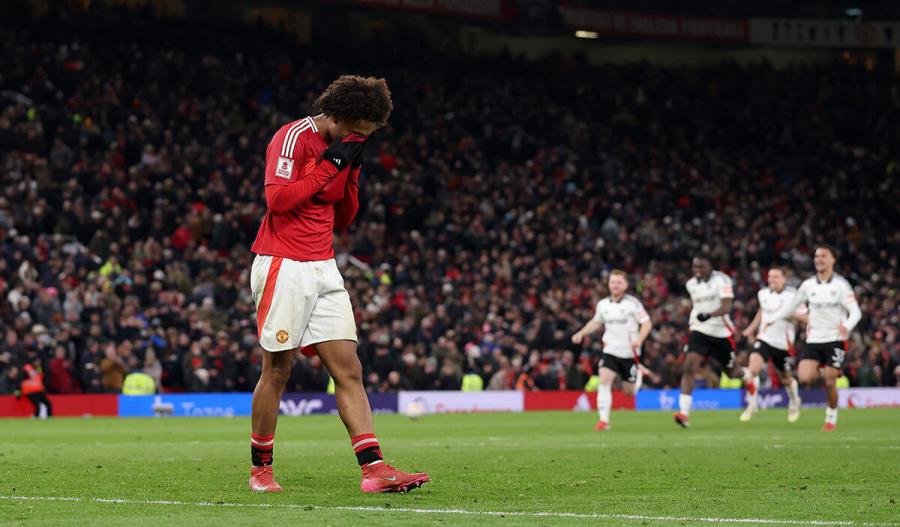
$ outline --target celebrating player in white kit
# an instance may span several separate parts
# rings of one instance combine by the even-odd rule
[[[735,363],[736,343],[734,337],[734,325],[730,318],[734,297],[732,281],[725,273],[713,270],[709,258],[697,255],[692,262],[693,277],[685,284],[692,302],[692,308],[689,319],[690,335],[684,362],[679,401],[679,411],[674,414],[675,423],[685,428],[689,427],[689,418],[695,374],[709,358],[715,359],[714,367],[719,366],[730,373],[742,370]],[[748,385],[748,391],[755,391],[755,387]]]
[[[852,288],[843,277],[834,272],[836,257],[835,249],[827,245],[820,245],[815,248],[814,259],[816,275],[803,282],[794,298],[773,315],[773,320],[790,318],[800,304],[808,304],[809,311],[805,345],[798,368],[799,381],[801,385],[810,386],[819,380],[819,367],[824,369],[824,381],[827,398],[824,432],[836,429],[838,410],[838,394],[836,384],[845,360],[849,335],[861,318],[861,312]]]
[[[610,271],[608,282],[610,296],[601,300],[597,304],[594,317],[572,336],[572,343],[580,344],[584,337],[604,327],[602,365],[599,372],[599,383],[597,397],[597,403],[599,418],[594,430],[601,431],[609,428],[610,414],[612,403],[612,384],[617,375],[621,376],[625,393],[633,393],[635,385],[640,383],[641,374],[638,358],[640,356],[642,344],[651,331],[652,324],[648,314],[638,299],[625,293],[628,287],[626,272],[619,270]]]
[[[792,373],[795,359],[794,341],[796,334],[795,320],[806,321],[806,306],[799,305],[791,320],[773,319],[773,315],[784,305],[791,302],[797,292],[795,288],[786,286],[786,278],[784,270],[779,267],[771,267],[767,274],[768,287],[760,290],[757,295],[759,307],[753,320],[742,334],[749,339],[755,339],[747,368],[754,387],[759,387],[759,374],[764,364],[771,358],[780,372],[781,380],[787,391],[789,398],[788,422],[794,422],[799,418],[801,400],[798,391],[798,384]],[[741,421],[748,422],[758,410],[758,390],[751,394],[748,391],[748,405],[740,417]]]

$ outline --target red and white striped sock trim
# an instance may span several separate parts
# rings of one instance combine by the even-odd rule
[[[251,445],[259,449],[266,450],[272,450],[274,443],[274,434],[270,435],[262,436],[264,435],[251,434]]]
[[[364,434],[351,438],[351,443],[355,453],[359,453],[361,451],[372,447],[379,448],[379,443],[374,434]]]

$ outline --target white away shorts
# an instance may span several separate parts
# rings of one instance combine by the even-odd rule
[[[356,326],[349,295],[334,259],[319,261],[301,262],[281,257],[256,254],[251,269],[251,291],[257,310],[257,322],[259,342],[262,348],[271,352],[288,350],[334,340],[346,340],[357,341]]]

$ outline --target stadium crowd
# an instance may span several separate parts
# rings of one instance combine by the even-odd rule
[[[342,72],[358,72],[387,77],[396,105],[388,127],[370,141],[363,170],[360,215],[348,231],[336,234],[336,253],[355,307],[367,388],[374,391],[405,389],[459,389],[463,373],[478,373],[489,389],[580,389],[596,366],[599,338],[575,347],[569,336],[591,316],[610,269],[624,268],[655,324],[642,359],[654,372],[650,385],[677,386],[690,306],[684,291],[691,257],[703,252],[736,281],[735,323],[741,328],[750,323],[767,266],[778,263],[794,269],[793,282],[812,273],[811,245],[824,240],[839,247],[839,270],[855,287],[864,316],[853,336],[845,372],[853,385],[897,385],[900,374],[898,283],[900,171],[900,93],[887,72],[840,64],[774,69],[765,63],[672,69],[648,64],[593,66],[574,56],[531,62],[509,56],[475,58],[444,50],[437,61],[413,60],[427,44],[416,40],[375,42],[363,64],[349,41],[324,42],[303,46],[264,26],[217,28],[184,21],[163,23],[116,8],[85,18],[64,11],[32,26],[0,26],[0,162],[3,185],[0,191],[0,393],[13,393],[26,363],[42,366],[50,393],[118,392],[128,371],[145,370],[166,390],[213,391],[252,390],[259,373],[255,312],[248,285],[252,242],[265,207],[262,185],[266,142],[281,124],[305,115],[317,93]],[[318,359],[299,356],[288,390],[322,391],[329,380]]]

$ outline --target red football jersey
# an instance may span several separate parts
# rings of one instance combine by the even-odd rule
[[[312,196],[288,210],[273,210],[270,193],[272,186],[288,186],[304,180],[318,164],[327,145],[319,133],[312,118],[308,117],[287,124],[277,131],[268,146],[266,156],[265,181],[268,208],[250,251],[257,254],[279,256],[298,261],[314,261],[330,259],[334,256],[333,243],[333,230],[335,226],[335,207],[341,212],[340,227],[346,227],[356,214],[359,170],[347,168],[339,173]]]

